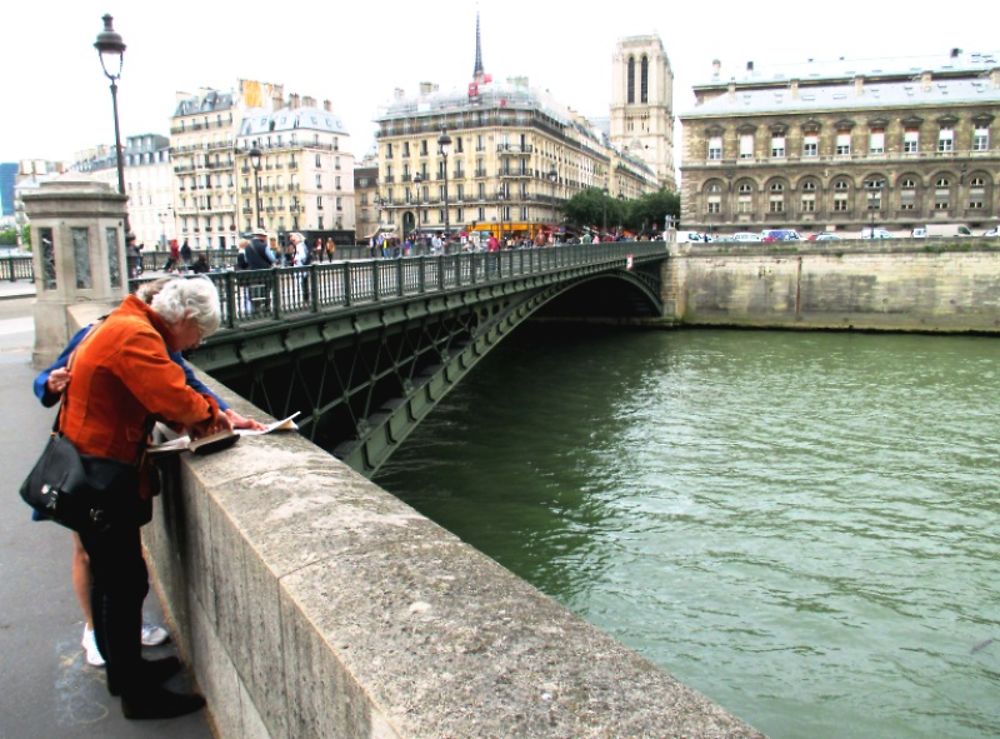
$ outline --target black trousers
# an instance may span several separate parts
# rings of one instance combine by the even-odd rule
[[[90,595],[96,642],[107,664],[107,677],[109,690],[126,694],[141,687],[140,675],[142,604],[148,592],[148,572],[142,555],[139,524],[130,522],[113,525],[107,532],[80,534],[81,541],[89,556],[92,583]]]

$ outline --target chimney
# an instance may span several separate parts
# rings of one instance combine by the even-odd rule
[[[303,107],[313,108],[316,107],[316,101],[314,97],[308,96],[303,96],[302,103]]]
[[[183,91],[175,91],[175,102],[179,103],[184,101],[192,97],[191,93]]]
[[[281,110],[284,106],[284,102],[282,97],[280,94],[276,94],[272,100],[272,110],[275,111]]]
[[[434,85],[432,82],[424,81],[419,84],[419,91],[421,96],[430,95],[434,90]]]
[[[862,96],[864,93],[864,76],[859,74],[854,77],[854,90],[856,96]]]
[[[754,71],[754,63],[752,60],[747,62],[746,69],[748,75],[752,75]]]
[[[962,53],[962,49],[958,48],[952,48],[950,52],[950,56],[953,60],[954,59],[958,58],[961,54]]]
[[[799,99],[799,79],[792,79],[790,82],[790,95],[793,100]]]
[[[291,93],[289,96],[289,106],[291,109],[295,109],[299,108],[300,102],[300,98],[299,94],[295,93]]]
[[[401,88],[394,88],[394,100],[402,100],[405,96],[405,91]]]
[[[712,62],[712,73],[713,79],[717,79],[720,75],[721,69],[721,61],[715,58]]]
[[[931,91],[932,87],[932,73],[929,71],[923,71],[920,76],[921,90],[925,92]]]
[[[323,110],[327,112],[332,112],[332,104],[330,100],[326,98],[323,102]]]

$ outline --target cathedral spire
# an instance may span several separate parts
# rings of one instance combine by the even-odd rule
[[[474,75],[474,79],[479,80],[484,74],[481,51],[480,22],[479,13],[477,9],[476,30],[476,49]]]

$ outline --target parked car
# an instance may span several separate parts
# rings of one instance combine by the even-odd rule
[[[710,243],[712,240],[708,234],[703,234],[699,232],[689,231],[677,231],[677,243]]]
[[[763,240],[760,234],[749,232],[737,232],[731,236],[729,240],[740,242],[762,242]]]
[[[1000,227],[994,227],[994,228],[983,232],[983,237],[996,237],[1000,236]]]
[[[895,237],[886,229],[879,227],[872,228],[870,227],[862,228],[861,239],[890,239]]]
[[[822,232],[809,236],[810,240],[820,241],[837,240],[841,240],[841,236],[831,232]]]
[[[797,241],[802,240],[798,232],[792,229],[772,229],[763,231],[761,235],[764,242],[793,241]]]

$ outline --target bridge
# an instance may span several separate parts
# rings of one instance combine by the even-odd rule
[[[355,260],[269,270],[209,273],[222,295],[222,328],[192,355],[194,363],[278,419],[299,410],[301,433],[369,478],[456,383],[514,328],[531,316],[612,318],[626,321],[663,316],[659,271],[668,254],[664,242],[624,242],[391,259]]]

